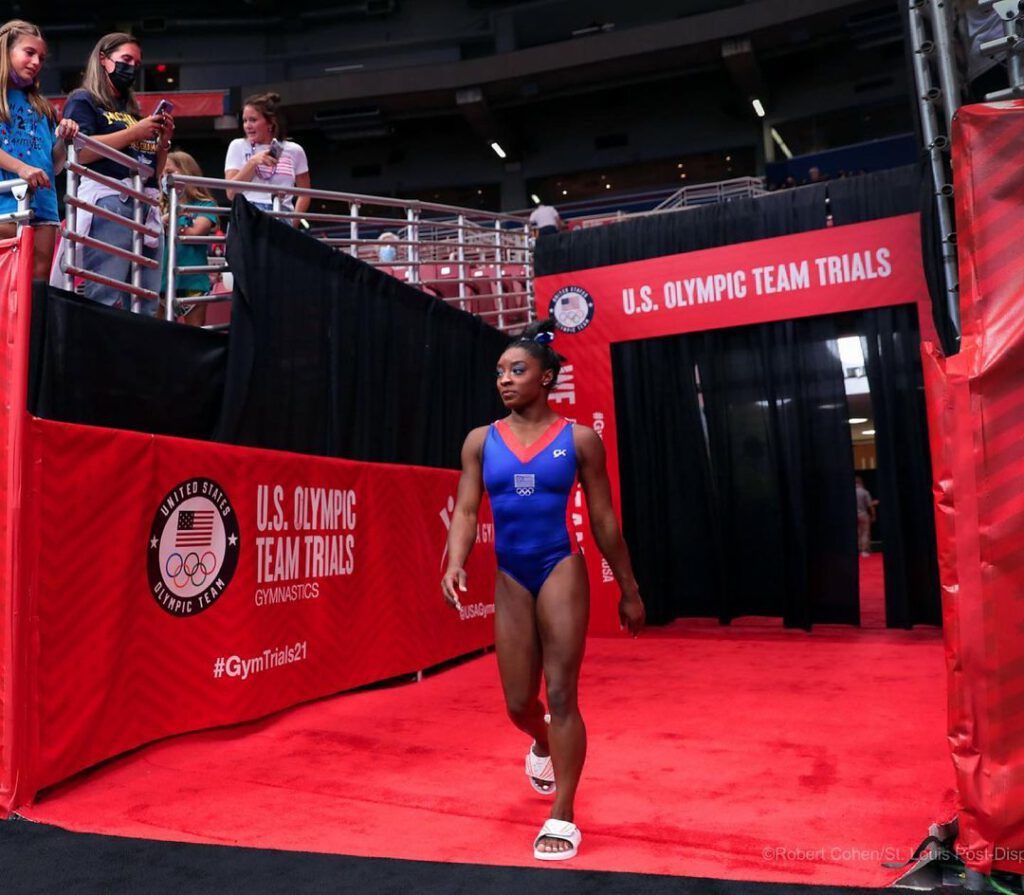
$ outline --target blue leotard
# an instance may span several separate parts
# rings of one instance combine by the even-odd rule
[[[520,444],[504,420],[491,425],[483,446],[483,480],[490,499],[495,525],[495,546],[499,569],[522,585],[536,598],[549,574],[562,559],[579,552],[568,523],[569,501],[576,481],[577,463],[572,426],[566,419],[557,419],[539,439],[527,448]]]

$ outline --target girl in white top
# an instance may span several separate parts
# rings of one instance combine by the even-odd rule
[[[309,168],[304,149],[297,143],[284,139],[278,119],[280,95],[276,93],[252,95],[245,101],[242,118],[244,137],[233,140],[228,148],[225,163],[225,178],[229,180],[282,187],[282,209],[302,213],[310,206],[309,197],[294,197],[285,190],[292,187],[308,188],[310,184]],[[229,199],[233,199],[236,192],[241,192],[249,202],[265,210],[272,208],[273,194],[268,191],[243,190],[228,190]],[[275,140],[278,153],[274,151]]]

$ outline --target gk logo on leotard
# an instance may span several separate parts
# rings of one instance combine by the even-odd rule
[[[555,449],[553,452],[553,458],[562,458],[567,457],[567,449]]]
[[[535,489],[535,478],[534,474],[514,474],[514,487],[518,496],[529,496],[533,494]]]

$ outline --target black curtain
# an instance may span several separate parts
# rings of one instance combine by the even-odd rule
[[[653,624],[684,616],[714,616],[724,622],[745,615],[781,617],[786,625],[807,628],[814,623],[859,623],[859,606],[855,503],[852,482],[852,453],[841,364],[834,348],[838,332],[831,317],[799,320],[614,345],[613,350],[623,503],[623,522]]]
[[[700,369],[712,467],[723,523],[728,617],[751,615],[781,616],[786,625],[808,628],[814,623],[859,623],[859,604],[855,505],[852,484],[852,452],[841,363],[835,350],[837,328],[833,318],[810,318],[701,334]]]
[[[493,366],[508,340],[499,331],[372,268],[258,212],[241,198],[235,198],[227,252],[236,277],[224,408],[217,437],[230,442],[357,459],[458,467],[461,442],[470,427],[494,420],[502,412],[494,386]]]
[[[613,225],[565,231],[538,240],[535,253],[535,271],[537,276],[639,260],[816,229],[827,226],[826,185],[820,184],[776,193],[756,199],[743,199],[689,209],[683,212],[636,217]]]
[[[28,407],[33,415],[63,421],[201,439],[211,438],[221,411],[227,356],[227,340],[223,335],[108,308],[38,281],[34,285]]]
[[[942,624],[928,433],[920,358],[920,340],[916,310],[914,306],[897,306],[860,313],[857,330],[862,333],[876,429],[875,439],[878,464],[875,498],[879,499],[878,516],[884,563],[887,626],[908,628],[915,624]]]
[[[869,174],[828,181],[829,208],[835,225],[839,226],[919,211],[919,183],[916,166],[908,165]]]
[[[613,344],[612,348],[613,376],[619,435],[618,441],[623,525],[651,624],[663,624],[681,616],[709,616],[727,620],[723,581],[724,559],[723,540],[702,417],[696,374],[695,339],[680,336]]]

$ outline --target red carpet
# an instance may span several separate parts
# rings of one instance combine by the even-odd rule
[[[885,595],[883,557],[882,553],[874,553],[867,557],[859,558],[861,626],[865,628],[886,628],[885,611]]]
[[[807,633],[759,627],[678,624],[633,640],[594,639],[589,645],[582,700],[591,736],[589,758],[576,818],[584,834],[580,855],[566,867],[766,881],[883,886],[896,875],[880,862],[906,858],[932,822],[952,815],[952,776],[945,738],[945,692],[942,642],[938,631],[898,632],[827,628]],[[94,770],[50,792],[25,816],[71,829],[148,838],[484,864],[534,865],[529,845],[546,812],[546,801],[530,789],[521,770],[527,741],[504,720],[493,654],[411,684],[354,693],[298,708],[252,725],[167,740]]]

